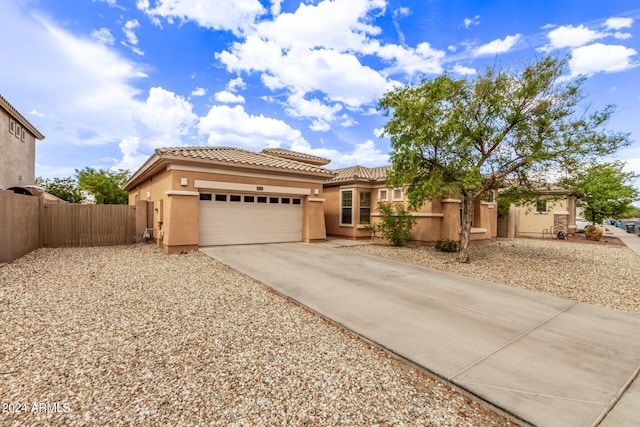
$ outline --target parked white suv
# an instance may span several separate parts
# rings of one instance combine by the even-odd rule
[[[580,217],[576,217],[576,231],[583,231],[586,227],[587,226],[593,224],[584,218]]]

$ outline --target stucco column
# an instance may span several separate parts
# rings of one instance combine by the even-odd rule
[[[303,224],[303,240],[306,242],[313,242],[326,241],[326,232],[324,208],[325,199],[318,197],[307,197],[305,200]]]
[[[460,211],[461,199],[442,199],[442,212],[444,216],[442,219],[440,236],[441,240],[449,240],[460,241],[460,231],[461,227],[460,222]]]
[[[576,196],[568,196],[567,200],[568,220],[568,233],[574,235],[576,230]]]
[[[163,240],[163,246],[164,252],[170,254],[197,250],[199,243],[198,216],[198,210],[199,192],[189,191],[170,190],[165,193],[169,197],[164,207],[165,211],[164,214],[163,229],[165,233]]]

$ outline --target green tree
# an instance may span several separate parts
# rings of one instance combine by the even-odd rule
[[[631,183],[639,177],[636,173],[624,171],[625,162],[610,162],[592,165],[583,171],[577,173],[571,178],[565,180],[562,185],[583,196],[578,201],[578,206],[583,207],[585,219],[595,224],[600,223],[605,219],[622,217],[633,208],[632,203],[640,198],[638,191]]]
[[[36,180],[36,184],[43,187],[46,192],[70,203],[78,203],[85,198],[84,197],[79,189],[76,180],[72,177],[62,178],[44,179],[39,176]]]
[[[392,246],[402,246],[413,239],[411,231],[416,222],[416,217],[406,210],[402,204],[396,203],[391,204],[379,202],[378,206],[378,210],[380,214],[380,223],[373,225],[368,225],[367,228],[373,231],[374,235],[379,235],[389,240]]]
[[[409,206],[414,209],[426,201],[459,194],[463,205],[459,262],[469,262],[469,242],[474,202],[507,180],[518,178],[522,185],[531,185],[529,177],[554,167],[570,170],[585,159],[600,155],[611,154],[630,142],[628,134],[606,132],[602,127],[614,111],[613,105],[592,114],[581,108],[583,78],[565,79],[567,60],[548,56],[516,73],[491,67],[483,74],[467,79],[455,79],[445,74],[430,80],[423,80],[419,86],[407,85],[387,92],[379,102],[379,108],[389,119],[384,128],[385,134],[391,138],[391,158],[393,168],[388,177],[391,186],[408,185]]]
[[[117,171],[99,169],[99,171],[89,167],[82,169],[76,169],[76,176],[80,190],[85,191],[93,196],[97,204],[128,204],[128,193],[121,188],[128,178],[130,171],[121,169]]]

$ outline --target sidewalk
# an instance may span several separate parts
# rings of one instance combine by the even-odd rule
[[[627,233],[625,229],[618,228],[612,225],[604,225],[605,235],[610,235],[619,239],[630,249],[640,256],[640,237],[636,234],[631,233]]]

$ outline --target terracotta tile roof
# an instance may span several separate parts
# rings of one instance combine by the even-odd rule
[[[36,139],[43,140],[45,137],[21,114],[0,94],[0,106],[10,114],[20,125],[28,130]]]
[[[286,159],[300,161],[306,163],[312,164],[318,166],[323,166],[329,164],[332,160],[321,157],[295,151],[279,148],[268,148],[262,150],[262,153],[268,154],[273,156],[280,157]]]
[[[254,166],[286,171],[319,174],[326,175],[328,179],[336,174],[333,171],[300,161],[282,158],[262,152],[262,153],[232,147],[218,146],[192,146],[190,147],[176,147],[160,148],[155,150],[155,154],[161,156],[173,156],[214,161],[219,162],[240,165]]]
[[[385,182],[387,173],[392,169],[390,165],[375,167],[371,168],[357,165],[350,167],[334,170],[333,172],[338,173],[335,177],[327,181],[327,183],[342,183],[350,181],[371,182]]]

